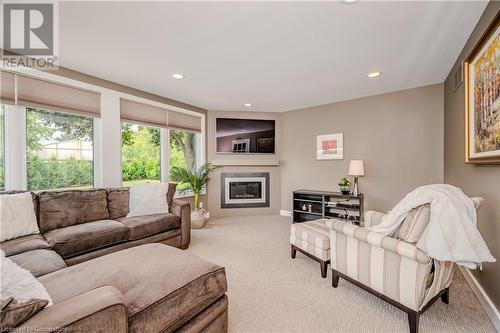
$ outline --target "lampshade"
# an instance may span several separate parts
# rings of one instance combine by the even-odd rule
[[[351,160],[350,163],[349,170],[348,174],[351,176],[364,176],[364,169],[363,160]]]

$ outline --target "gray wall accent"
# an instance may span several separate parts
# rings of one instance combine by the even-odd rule
[[[386,212],[404,197],[410,191],[421,185],[443,182],[443,84],[428,86],[287,112],[283,114],[282,125],[283,129],[281,162],[282,202],[282,209],[292,210],[292,190],[305,189],[334,191],[338,190],[338,181],[347,174],[350,159],[364,159],[366,177],[360,177],[360,191],[365,194],[365,208]],[[316,135],[344,132],[344,160],[316,160]]]
[[[445,152],[444,157],[444,172],[445,182],[461,187],[468,195],[486,198],[478,212],[478,227],[493,255],[500,261],[500,165],[474,165],[465,163],[465,87],[463,83],[455,92],[453,85],[453,76],[457,68],[467,57],[481,37],[500,9],[500,1],[491,1],[488,5],[455,64],[445,82],[444,89],[445,106],[444,135]],[[476,278],[498,309],[500,309],[500,263],[485,263],[482,271],[472,271]]]

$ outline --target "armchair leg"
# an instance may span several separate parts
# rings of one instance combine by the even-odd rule
[[[294,259],[296,258],[297,249],[296,248],[294,245],[291,245],[291,258]]]
[[[443,303],[448,304],[449,304],[449,288],[447,288],[441,295],[441,299]]]
[[[412,311],[408,312],[408,317],[410,333],[418,333],[419,319],[420,313],[416,311]]]
[[[326,278],[327,276],[327,269],[328,263],[324,261],[320,261],[320,266],[321,274],[322,278]]]
[[[338,287],[339,277],[339,276],[336,271],[332,269],[332,287],[336,288]]]

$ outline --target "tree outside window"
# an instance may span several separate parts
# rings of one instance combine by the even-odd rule
[[[197,166],[197,142],[196,138],[197,134],[190,132],[170,129],[170,168],[175,167],[185,168],[192,172]],[[186,189],[188,185],[184,184],[178,186],[177,190],[182,193],[182,191]]]
[[[32,108],[26,108],[27,144],[27,181],[29,190],[72,189],[89,188],[93,186],[93,119],[89,117],[63,113],[53,112]]]

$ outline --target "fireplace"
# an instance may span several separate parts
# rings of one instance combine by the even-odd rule
[[[264,207],[269,207],[269,173],[221,173],[221,208],[241,208]]]

